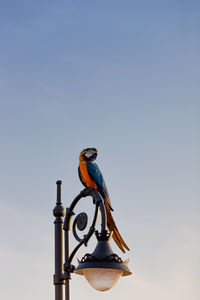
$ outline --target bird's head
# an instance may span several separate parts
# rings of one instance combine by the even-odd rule
[[[82,161],[82,160],[87,161],[87,160],[92,161],[94,161],[95,160],[97,156],[97,152],[98,152],[96,148],[87,148],[83,150],[80,154],[79,160]]]

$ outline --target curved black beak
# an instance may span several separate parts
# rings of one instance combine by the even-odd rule
[[[90,158],[91,159],[88,159],[92,161],[96,159],[97,155],[97,153],[94,153]]]

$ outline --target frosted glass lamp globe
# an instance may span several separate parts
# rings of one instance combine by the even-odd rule
[[[97,268],[89,268],[83,270],[83,273],[85,277],[91,286],[97,290],[101,291],[105,291],[111,289],[118,281],[122,275],[123,271],[119,269],[101,268],[103,269]]]

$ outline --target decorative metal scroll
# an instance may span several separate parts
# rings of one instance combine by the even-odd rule
[[[75,238],[78,242],[80,242],[83,240],[80,238],[79,237],[77,233],[76,230],[78,228],[79,231],[83,231],[87,226],[88,222],[88,217],[86,213],[84,212],[82,212],[78,214],[75,219],[73,223],[73,234]]]
[[[91,254],[87,253],[81,260],[80,263],[91,262],[102,262],[119,263],[123,263],[122,259],[116,254],[114,254],[114,253],[102,259],[100,259],[95,256]]]
[[[102,230],[106,230],[106,216],[105,209],[102,197],[100,195],[94,188],[87,188],[80,192],[80,193],[74,200],[69,208],[66,209],[66,214],[63,228],[65,231],[65,238],[68,239],[68,236],[67,231],[68,233],[71,227],[71,220],[73,215],[75,215],[74,210],[75,207],[82,197],[92,196],[93,200],[93,202],[96,206],[92,223],[87,234],[82,237],[81,239],[77,233],[77,228],[80,232],[81,231],[85,230],[88,224],[88,217],[86,213],[84,212],[79,213],[75,218],[72,227],[73,234],[75,238],[79,243],[72,252],[69,257],[65,263],[65,265],[68,270],[74,256],[78,250],[84,243],[86,247],[89,240],[95,231],[95,227],[97,220],[99,210],[99,208],[101,212],[101,216],[102,224],[101,223]]]

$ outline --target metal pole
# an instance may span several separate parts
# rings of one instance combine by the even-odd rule
[[[75,213],[68,208],[66,210],[66,215],[64,223],[64,227],[65,245],[65,261],[64,265],[65,277],[65,300],[70,300],[70,287],[71,271],[72,271],[71,267],[69,260],[69,244],[70,242],[69,237],[69,233],[71,225],[71,218],[73,214]]]
[[[56,218],[54,222],[55,226],[55,272],[54,276],[55,294],[55,300],[63,300],[63,290],[64,280],[62,279],[63,269],[63,218],[65,214],[65,211],[61,201],[61,189],[62,181],[58,181],[56,182],[57,186],[57,200],[56,205],[53,211],[53,214]]]
[[[70,284],[71,274],[65,270],[67,277],[66,275],[65,286],[65,300],[70,300]],[[65,231],[65,263],[68,262],[69,256],[69,229]]]

